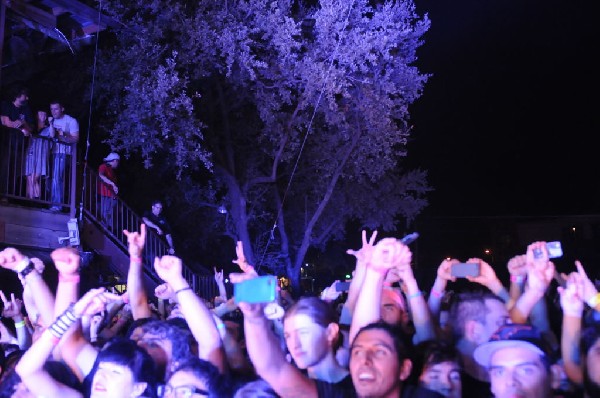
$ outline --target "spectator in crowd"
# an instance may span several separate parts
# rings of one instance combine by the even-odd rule
[[[428,340],[415,347],[413,358],[413,379],[417,378],[419,385],[430,390],[435,391],[448,398],[462,398],[462,370],[460,353],[452,344],[442,341]]]
[[[165,238],[169,246],[168,254],[173,255],[175,252],[173,241],[171,233],[171,228],[166,218],[163,214],[163,203],[159,199],[152,202],[150,211],[144,212],[142,219],[146,226],[150,228],[158,235]],[[153,260],[155,255],[151,255],[151,259]]]
[[[29,138],[29,143],[27,149],[25,168],[25,174],[27,177],[27,190],[26,194],[27,198],[38,199],[41,197],[41,177],[47,176],[48,172],[48,156],[50,145],[50,140],[46,137],[49,137],[48,118],[46,112],[42,111],[38,111],[38,120],[39,134],[32,134]]]
[[[478,346],[474,352],[474,359],[489,372],[492,392],[495,398],[526,397],[553,398],[553,388],[558,387],[559,377],[559,369],[553,365],[553,355],[549,346],[540,333],[534,326],[527,324],[507,324],[498,329],[491,337],[488,342]]]
[[[101,210],[101,221],[109,230],[113,231],[113,225],[114,209],[116,206],[116,201],[119,190],[117,183],[117,178],[116,169],[118,168],[120,161],[120,155],[112,151],[108,156],[104,158],[104,163],[100,165],[98,172],[99,179],[101,180],[99,190],[100,190]]]
[[[0,110],[0,121],[2,125],[7,128],[2,133],[3,138],[2,153],[0,157],[2,161],[0,169],[0,195],[13,194],[20,195],[21,186],[20,179],[23,174],[23,155],[25,152],[25,138],[29,136],[36,131],[36,123],[31,109],[28,104],[29,96],[29,92],[27,88],[20,86],[16,86],[11,92],[10,99],[1,103]]]
[[[64,201],[65,183],[66,173],[69,168],[71,157],[75,150],[75,146],[79,139],[79,125],[76,119],[64,112],[65,110],[62,102],[53,99],[50,103],[50,111],[52,116],[48,117],[49,127],[49,136],[54,139],[54,144],[52,150],[52,168],[51,193],[51,199],[52,205],[50,210],[54,212],[60,211]]]

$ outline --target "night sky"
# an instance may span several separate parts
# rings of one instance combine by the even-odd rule
[[[599,86],[597,53],[600,25],[589,1],[558,1],[472,0],[442,1],[416,0],[418,14],[428,13],[433,24],[419,53],[419,66],[422,72],[433,74],[422,96],[412,108],[414,132],[409,150],[410,163],[429,170],[430,182],[437,190],[431,195],[430,206],[423,215],[438,216],[467,216],[588,214],[600,212],[597,145],[595,137],[599,130],[597,99]]]

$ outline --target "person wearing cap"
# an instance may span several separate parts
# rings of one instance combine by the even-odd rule
[[[520,397],[553,398],[553,389],[558,387],[560,380],[560,366],[552,364],[552,351],[539,330],[530,324],[506,324],[493,334],[489,341],[476,348],[474,352],[474,359],[489,372],[492,393],[495,398]]]
[[[115,171],[118,167],[120,160],[120,155],[112,151],[108,156],[104,158],[104,163],[100,165],[98,173],[101,182],[100,187],[101,209],[101,213],[102,221],[108,228],[112,230],[114,208],[116,205],[116,196],[119,191],[117,184],[117,176]]]

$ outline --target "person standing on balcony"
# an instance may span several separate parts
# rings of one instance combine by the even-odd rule
[[[64,112],[63,104],[57,100],[50,101],[50,109],[52,116],[48,117],[50,137],[54,138],[54,143],[52,151],[52,168],[51,199],[52,205],[49,209],[54,212],[59,212],[64,202],[64,189],[65,173],[69,166],[73,148],[78,141],[79,137],[79,126],[77,120]]]
[[[35,119],[28,103],[29,98],[27,88],[19,86],[15,88],[9,100],[2,103],[0,110],[0,121],[3,126],[9,128],[2,132],[2,152],[1,156],[2,161],[2,165],[0,169],[0,195],[5,194],[9,194],[20,195],[21,184],[17,183],[23,172],[23,154],[25,150],[25,138],[30,136],[35,130]]]
[[[117,195],[119,191],[117,184],[117,176],[115,171],[118,167],[120,160],[120,155],[112,151],[108,156],[104,158],[104,163],[100,165],[98,173],[100,181],[101,217],[102,222],[109,230],[113,231],[113,215],[116,204]]]
[[[172,238],[171,233],[171,229],[166,219],[162,214],[163,208],[163,204],[160,200],[156,200],[152,202],[151,211],[147,211],[144,213],[142,218],[144,223],[158,235],[165,238],[169,246],[168,254],[173,255],[175,252]]]

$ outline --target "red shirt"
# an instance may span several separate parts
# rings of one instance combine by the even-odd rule
[[[117,180],[117,176],[116,176],[115,171],[111,166],[106,163],[102,163],[99,168],[99,174],[104,176],[116,184]],[[106,197],[112,197],[116,196],[114,192],[112,187],[105,183],[103,180],[99,179],[100,191],[100,195]]]

